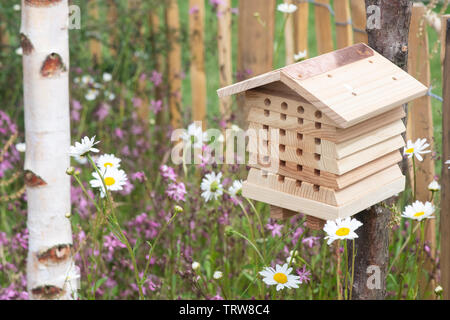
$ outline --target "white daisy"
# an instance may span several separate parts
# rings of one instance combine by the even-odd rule
[[[233,186],[230,186],[228,190],[230,194],[231,197],[236,198],[236,196],[240,196],[242,193],[242,180],[235,180],[232,185]]]
[[[216,280],[218,280],[222,278],[223,277],[223,273],[220,271],[215,271],[213,275],[213,278]]]
[[[299,278],[301,277],[292,275],[291,276],[292,268],[288,268],[288,264],[287,263],[282,266],[276,265],[275,269],[271,267],[267,267],[262,271],[258,273],[264,277],[263,281],[268,285],[277,285],[276,290],[278,291],[285,288],[298,288],[300,283]]]
[[[277,10],[281,12],[289,14],[295,12],[297,10],[297,6],[293,4],[284,3],[277,5]]]
[[[89,75],[84,75],[83,77],[82,75],[81,82],[86,85],[93,83],[94,81],[93,77],[92,77]]]
[[[408,158],[412,158],[415,154],[415,156],[419,161],[423,161],[423,156],[422,158],[421,154],[431,153],[431,150],[424,150],[431,145],[425,142],[428,140],[426,138],[422,139],[418,138],[414,143],[410,140],[407,141],[407,145],[404,149],[404,155],[407,155]]]
[[[195,261],[192,263],[192,269],[195,270],[199,269],[200,267],[200,263],[199,263]]]
[[[446,164],[450,165],[450,160],[446,160],[448,161],[445,161],[445,165]],[[450,166],[447,168],[450,169]]]
[[[104,72],[106,73],[103,73],[103,80],[104,82],[108,82],[112,80],[112,75],[108,73]]]
[[[286,263],[290,264],[292,259],[292,264],[296,264],[296,259],[294,258],[298,255],[298,251],[297,250],[293,251],[292,250],[289,252],[289,256],[286,259]]]
[[[99,91],[96,89],[88,89],[87,93],[85,95],[85,99],[89,101],[92,101],[96,99],[99,94]]]
[[[26,151],[26,144],[24,143],[17,143],[15,146],[15,147],[17,150],[18,151],[22,153]]]
[[[428,186],[428,190],[435,192],[440,190],[441,188],[439,184],[436,180],[433,180]]]
[[[86,155],[87,153],[92,152],[98,153],[100,151],[96,148],[93,146],[99,143],[99,141],[95,141],[95,136],[91,138],[84,136],[86,137],[82,138],[81,143],[77,142],[75,142],[75,146],[71,146],[69,152],[70,156],[77,157],[81,157]]]
[[[109,168],[116,168],[116,169],[120,168],[120,165],[121,159],[120,159],[116,157],[112,154],[104,154],[99,157],[96,162],[97,166],[102,169]]]
[[[15,51],[16,54],[22,56],[23,55],[23,51],[22,47],[18,47]]]
[[[205,135],[204,135],[201,127],[200,125],[199,127],[197,123],[193,123],[188,126],[187,132],[186,130],[181,136],[181,139],[187,144],[191,144],[195,148],[201,148],[203,144],[203,140],[205,139]]]
[[[223,195],[223,187],[221,183],[222,172],[221,174],[221,172],[216,175],[213,171],[212,173],[206,174],[201,183],[201,190],[203,191],[201,195],[205,200],[207,202],[213,199],[217,200],[219,196]]]
[[[14,11],[20,11],[21,9],[21,8],[20,4],[15,4],[13,7]]]
[[[104,93],[105,97],[109,100],[111,101],[115,99],[116,95],[115,97],[115,94],[109,91],[105,90]]]
[[[118,191],[123,189],[123,185],[125,185],[127,180],[127,176],[123,170],[114,168],[107,168],[106,170],[102,170],[103,179],[104,179],[107,190],[114,191]],[[95,178],[89,182],[92,188],[100,188],[102,198],[105,197],[105,192],[103,184],[101,178],[97,172],[93,172],[92,175]]]
[[[420,221],[427,218],[433,218],[435,217],[431,215],[434,213],[435,209],[434,205],[428,201],[425,203],[422,202],[417,200],[411,205],[406,206],[404,211],[401,216],[403,217],[412,219]]]
[[[334,221],[330,220],[327,221],[323,229],[328,235],[324,238],[328,240],[327,244],[331,244],[334,240],[343,239],[354,239],[358,237],[355,231],[358,228],[363,224],[357,220],[350,217],[347,217],[344,219],[339,218]]]
[[[86,157],[76,156],[74,158],[76,162],[82,165],[84,165],[88,163],[88,159]]]
[[[306,58],[307,54],[307,50],[303,50],[305,51],[301,51],[297,54],[294,54],[294,59],[295,61],[299,61],[305,58]]]

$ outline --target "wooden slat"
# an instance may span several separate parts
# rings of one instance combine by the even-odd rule
[[[366,8],[364,0],[350,0],[351,14],[352,21],[353,23],[353,27],[357,29],[353,31],[353,37],[355,43],[368,43],[368,36],[366,32],[365,33],[366,27]]]
[[[315,16],[315,24],[317,41],[317,45],[318,53],[322,54],[330,52],[334,50],[331,22],[331,15],[329,9],[323,6],[316,5],[314,6]],[[329,0],[316,0],[316,2],[322,4],[327,5],[331,4]]]
[[[298,214],[298,212],[293,211],[286,209],[274,206],[270,206],[270,216],[272,219],[281,220],[285,220],[290,218],[293,216]]]
[[[349,0],[334,0],[334,5],[336,28],[336,33],[337,47],[338,49],[353,45],[353,32],[352,28],[350,11]]]
[[[298,8],[296,12],[294,12],[294,28],[295,50],[295,54],[306,51],[308,58],[308,34],[309,2],[297,2],[296,4]]]
[[[91,55],[93,60],[95,64],[101,63],[102,59],[102,46],[100,41],[96,37],[98,36],[96,31],[95,33],[94,31],[95,36],[94,37],[90,39],[89,44]],[[88,11],[91,23],[92,22],[93,22],[92,26],[95,26],[99,24],[99,11],[98,2],[96,1],[89,1],[88,7]]]
[[[232,37],[231,22],[231,9],[230,0],[222,0],[218,5],[217,9],[219,14],[217,22],[218,24],[218,51],[219,73],[219,82],[221,87],[232,85],[232,45],[231,41]],[[221,116],[226,119],[231,113],[232,100],[230,96],[219,99]]]
[[[204,31],[205,7],[204,0],[189,0],[190,12],[189,17],[190,39],[191,63],[190,67],[192,102],[192,113],[193,121],[201,121],[202,123],[203,129],[206,129],[206,78],[204,60]]]
[[[339,217],[342,218],[353,215],[404,190],[405,180],[398,167],[384,170],[376,174],[365,180],[363,185],[358,186],[355,184],[357,191],[353,190],[350,201],[339,207],[329,205],[312,200],[300,197],[245,181],[243,185],[243,196],[256,200],[297,212],[299,212],[326,220],[334,220]]]
[[[445,53],[446,33],[446,29],[445,27],[448,19],[450,18],[450,14],[446,14],[441,16],[441,33],[440,35],[441,49],[440,53],[442,68],[444,67],[445,57]]]
[[[285,14],[286,16],[286,23],[284,32],[285,40],[285,64],[287,65],[291,64],[295,62],[294,57],[295,52],[294,31],[294,18],[293,14]],[[284,3],[288,4],[292,4],[294,0],[284,0]]]
[[[112,0],[108,0],[107,3],[107,10],[108,14],[107,18],[108,28],[108,46],[109,54],[113,57],[117,56],[116,46],[117,30],[118,29],[113,26],[116,24],[118,18],[116,1]]]
[[[182,86],[181,75],[182,70],[181,61],[180,27],[178,4],[176,0],[168,0],[166,11],[166,24],[168,28],[168,33],[167,37],[169,45],[168,57],[167,62],[168,66],[169,94],[169,105],[171,117],[171,124],[173,128],[178,128],[181,126],[182,122],[180,110],[181,106],[181,84]]]
[[[443,24],[442,29],[446,34],[445,40],[443,43],[445,50],[443,88],[443,100],[444,98],[442,113],[442,156],[441,195],[440,229],[441,233],[441,254],[440,258],[441,284],[444,289],[443,298],[447,300],[450,299],[450,216],[450,173],[449,164],[445,164],[446,161],[450,160],[450,18]]]

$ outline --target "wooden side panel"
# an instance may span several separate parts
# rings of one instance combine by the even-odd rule
[[[325,6],[321,6],[317,5],[314,7],[315,15],[315,25],[316,29],[317,45],[318,53],[322,54],[330,52],[334,50],[331,22],[331,15],[329,10],[326,6],[331,4],[329,0],[316,0],[316,2],[325,5]]]
[[[270,206],[270,217],[273,219],[281,220],[285,220],[290,218],[293,216],[298,214],[298,212],[292,211],[287,209],[274,206]]]
[[[336,30],[337,48],[340,49],[349,46],[353,45],[353,37],[352,22],[350,12],[349,0],[334,0],[334,6],[336,26]]]
[[[368,43],[368,36],[366,32],[365,33],[366,27],[366,8],[364,0],[350,0],[351,14],[353,25],[353,35],[355,43]]]
[[[193,121],[201,121],[204,130],[206,127],[206,78],[204,62],[204,34],[205,4],[203,0],[190,0],[189,4],[191,12],[189,15],[190,41],[191,60],[190,71],[191,76],[192,106],[192,113]]]

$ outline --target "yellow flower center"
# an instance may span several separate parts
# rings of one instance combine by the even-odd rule
[[[115,184],[115,179],[112,177],[108,177],[104,178],[105,183],[107,186],[111,186]]]
[[[406,150],[406,153],[413,153],[414,152],[414,148],[410,148]]]
[[[418,212],[414,214],[414,217],[419,217],[425,214],[425,212],[421,211],[423,212]]]
[[[282,284],[286,283],[288,280],[287,281],[287,276],[285,274],[281,273],[276,273],[273,277],[274,280],[279,283]]]
[[[105,169],[107,167],[113,167],[113,164],[109,162],[105,163],[104,165]]]
[[[349,228],[343,227],[341,228],[336,231],[336,235],[339,236],[345,236],[349,234],[350,230]]]

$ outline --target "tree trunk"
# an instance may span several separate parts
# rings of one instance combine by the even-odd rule
[[[70,164],[69,157],[70,136],[68,75],[69,65],[68,30],[68,17],[69,13],[67,0],[22,0],[21,44],[23,49],[23,68],[26,148],[25,169],[25,182],[27,186],[29,245],[27,264],[27,283],[30,299],[70,299],[74,297],[78,284],[78,272],[72,260],[72,237],[70,220],[66,216],[70,211],[70,177],[65,173]]]
[[[355,240],[356,257],[355,261],[354,280],[352,292],[352,299],[358,300],[375,299],[384,299],[386,292],[386,281],[389,253],[389,232],[390,210],[380,205],[376,205],[354,216],[364,225],[358,229],[359,238]],[[368,35],[368,45],[404,70],[407,71],[408,39],[412,4],[411,0],[366,0],[366,8],[370,9],[369,6],[377,6],[381,15],[377,17],[373,16],[377,11],[376,7],[371,7],[374,11],[369,10],[367,15],[368,23],[367,29]],[[388,207],[396,201],[395,196],[385,201]],[[352,253],[352,242],[348,242]],[[402,170],[405,174],[405,168],[402,164]]]

